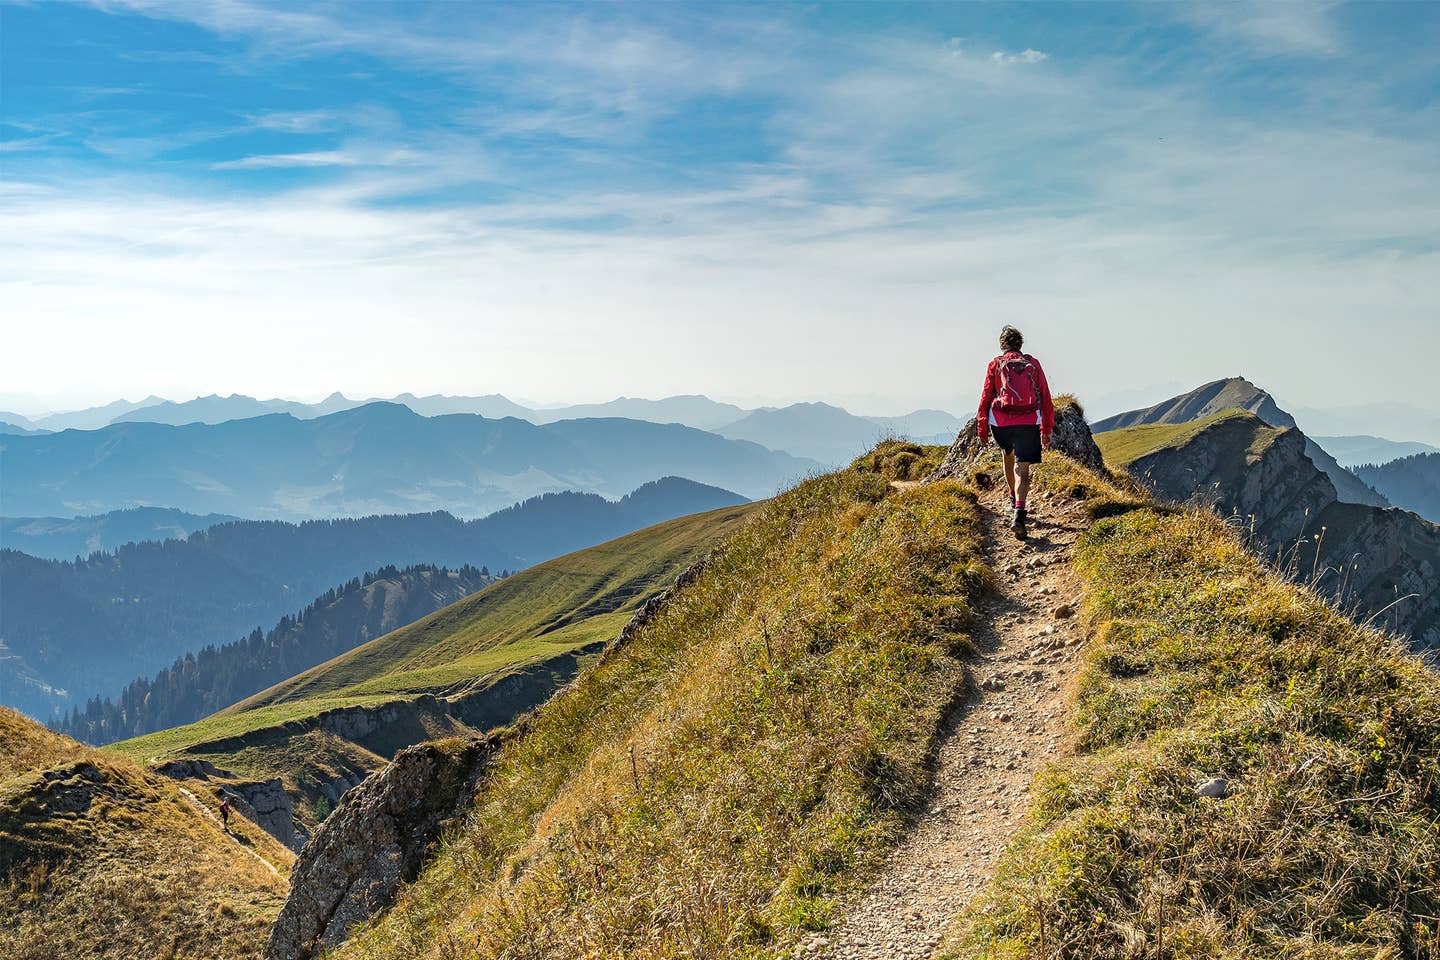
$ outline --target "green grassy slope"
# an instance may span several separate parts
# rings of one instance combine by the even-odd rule
[[[299,829],[310,832],[347,788],[383,765],[399,748],[426,740],[477,733],[480,728],[509,720],[556,689],[619,630],[641,604],[760,509],[748,504],[673,520],[533,567],[205,719],[111,745],[104,750],[144,763],[180,757],[203,759],[237,775],[257,779],[280,778],[292,799]],[[384,710],[387,716],[372,733],[359,738],[320,718],[325,711],[360,707]],[[474,713],[449,706],[461,699],[471,702],[484,701]]]
[[[1077,755],[1041,776],[1030,828],[1002,865],[989,898],[965,916],[947,957],[1379,958],[1440,956],[1440,678],[1390,639],[1358,627],[1245,552],[1236,534],[1212,515],[1142,506],[1097,521],[1078,545],[1074,564],[1086,587],[1085,613],[1095,631],[1071,709]],[[1231,792],[1220,800],[1197,797],[1196,784],[1210,776],[1227,779]],[[1098,497],[1093,514],[1119,512]]]
[[[1282,430],[1267,426],[1253,414],[1243,410],[1232,409],[1216,413],[1199,420],[1175,424],[1154,424],[1129,427],[1096,434],[1095,438],[1108,464],[1114,467],[1126,467],[1144,457],[1162,450],[1180,448],[1201,434],[1216,427],[1232,432],[1253,446],[1269,444]]]
[[[177,784],[45,730],[18,714],[0,707],[0,949],[9,960],[50,960],[54,958],[257,958],[287,890],[284,877],[294,856],[252,823],[232,815],[232,836],[223,835],[219,823],[198,810],[197,804],[213,809],[218,801],[206,793],[187,798]]]
[[[382,703],[424,694],[453,695],[484,685],[522,666],[552,658],[614,636],[640,604],[757,510],[756,505],[747,504],[673,520],[530,568],[414,623],[372,641],[200,721],[115,744],[109,750],[146,761],[171,756],[208,741],[245,734],[338,707]]]
[[[567,555],[522,572],[438,612],[280,684],[222,712],[231,715],[278,703],[333,700],[359,696],[459,692],[500,668],[523,660],[540,659],[614,636],[641,603],[751,515],[756,507],[746,504],[672,520],[601,545]]]
[[[986,585],[974,491],[952,482],[898,491],[888,484],[897,466],[867,457],[855,468],[806,482],[768,503],[644,629],[544,707],[502,749],[467,819],[390,912],[340,950],[340,957],[746,957],[768,955],[828,920],[834,902],[903,828],[906,809],[926,788],[926,757],[947,707],[964,690],[969,600]],[[928,452],[889,447],[912,460]]]

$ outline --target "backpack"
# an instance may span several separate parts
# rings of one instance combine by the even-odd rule
[[[1036,412],[1039,408],[1039,397],[1038,378],[1033,360],[1028,355],[1021,354],[1014,356],[1001,356],[998,370],[1000,385],[994,404],[995,409],[1008,414],[1027,414]]]

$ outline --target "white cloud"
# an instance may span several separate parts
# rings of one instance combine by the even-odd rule
[[[424,164],[428,158],[422,153],[405,147],[313,151],[282,154],[255,155],[211,164],[212,169],[306,168],[310,167],[409,166]]]
[[[248,115],[247,120],[256,128],[290,133],[303,134],[332,131],[337,128],[339,119],[335,111],[323,110],[293,111],[272,112]]]
[[[1043,52],[1029,48],[1017,53],[1010,53],[998,50],[992,53],[990,58],[992,62],[1007,64],[1020,63],[1035,64],[1049,59],[1049,55]]]
[[[1179,4],[1169,8],[1191,24],[1222,38],[1243,43],[1262,54],[1332,55],[1340,52],[1344,44],[1333,14],[1339,6],[1338,0],[1232,0],[1225,3],[1202,2]]]

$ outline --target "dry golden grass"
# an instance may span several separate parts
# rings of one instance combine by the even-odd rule
[[[199,812],[173,783],[52,734],[11,711],[0,709],[6,776],[0,780],[0,951],[9,960],[53,960],[57,958],[239,958],[260,956],[270,922],[278,912],[287,888],[283,876],[294,856],[252,824],[232,815],[233,836],[227,837],[216,823]],[[214,809],[215,797],[197,792],[199,802]],[[275,874],[262,860],[273,863],[283,875]],[[85,793],[87,802],[65,802]]]
[[[342,958],[550,957],[705,958],[762,956],[829,922],[835,897],[854,886],[898,832],[928,779],[926,762],[942,715],[963,688],[969,599],[987,584],[973,492],[952,483],[891,493],[889,479],[900,467],[883,457],[806,483],[774,500],[724,546],[700,579],[679,593],[633,641],[592,669],[567,693],[543,707],[526,730],[505,746],[468,819],[391,911],[340,951]]]
[[[1360,628],[1247,553],[1234,533],[1212,515],[1122,504],[1094,525],[1077,547],[1076,567],[1087,587],[1086,612],[1096,632],[1081,679],[1073,719],[1080,755],[1047,771],[1037,786],[1033,826],[1002,865],[988,900],[964,918],[948,957],[1140,958],[1435,958],[1440,950],[1440,678],[1391,639]],[[1227,779],[1232,792],[1222,800],[1197,797],[1196,783],[1213,775]],[[1071,483],[1059,470],[1041,482]]]

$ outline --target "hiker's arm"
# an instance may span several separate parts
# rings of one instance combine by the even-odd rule
[[[987,365],[977,416],[977,436],[982,444],[987,442],[989,434],[989,411],[995,396],[994,371],[994,361]]]
[[[1048,446],[1048,441],[1053,431],[1054,423],[1054,407],[1051,392],[1043,369],[1037,361],[1035,365],[1038,376],[1041,405],[1041,429],[1042,439]]]

